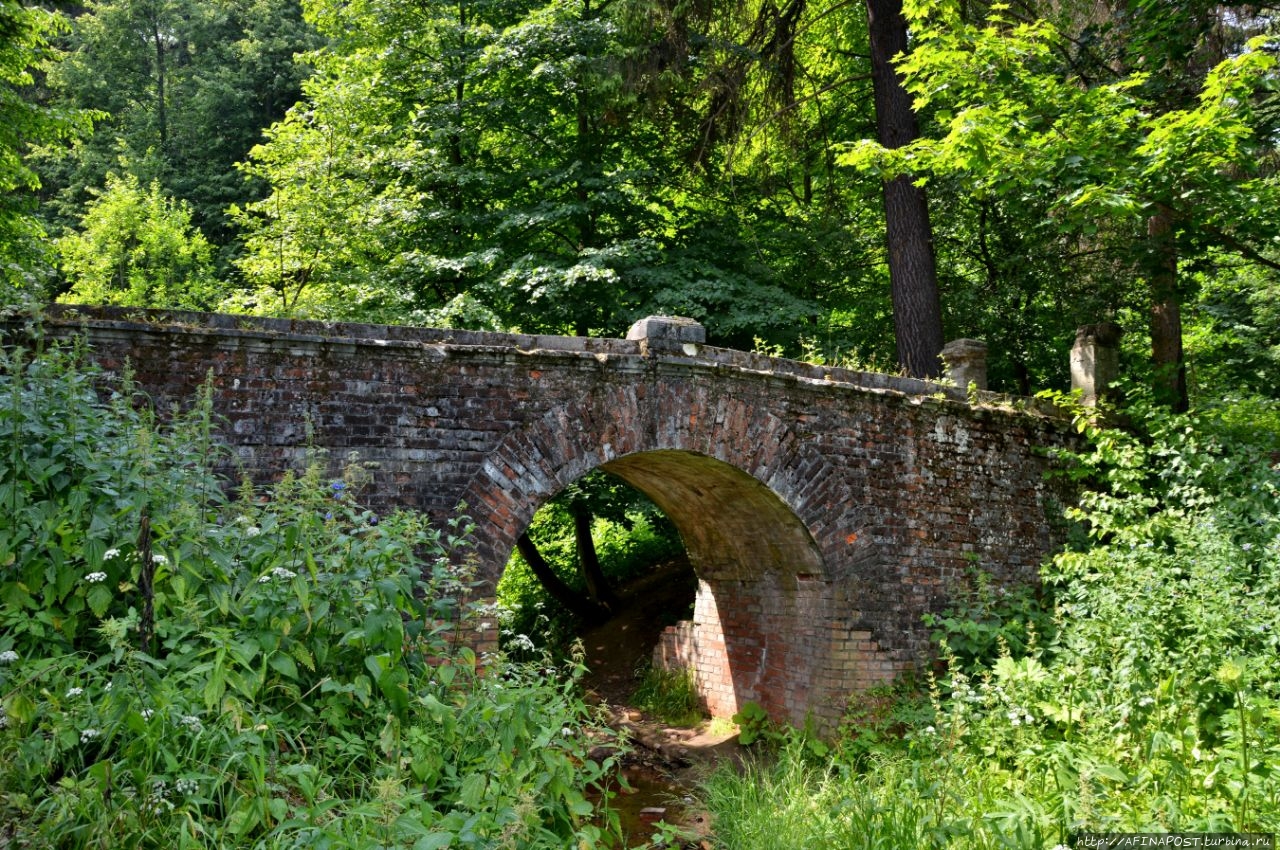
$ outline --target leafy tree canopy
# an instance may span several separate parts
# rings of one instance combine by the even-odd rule
[[[54,13],[38,8],[27,8],[15,0],[0,0],[0,285],[29,290],[33,271],[39,268],[44,231],[34,216],[34,191],[40,188],[40,179],[26,158],[30,146],[65,139],[87,129],[88,115],[74,111],[49,108],[34,102],[27,94],[39,75],[47,71],[53,58],[50,39],[63,25],[62,19]]]
[[[163,305],[191,309],[210,309],[217,301],[217,287],[214,279],[211,247],[201,232],[193,227],[190,205],[165,196],[159,183],[154,181],[144,190],[136,176],[108,174],[106,188],[87,207],[78,232],[69,233],[56,242],[63,272],[71,286],[70,299],[82,302],[144,306]]]

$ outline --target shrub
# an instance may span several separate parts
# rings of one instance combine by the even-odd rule
[[[673,525],[646,497],[604,473],[594,473],[543,507],[535,516],[528,533],[552,569],[572,588],[581,594],[587,591],[576,562],[578,557],[569,502],[587,492],[595,511],[591,531],[601,567],[606,579],[615,587],[661,563],[682,555],[684,548]],[[514,653],[547,650],[563,657],[583,624],[551,597],[517,551],[511,558],[498,585],[497,598],[502,614],[504,648]]]
[[[14,518],[3,539],[4,632],[0,639],[0,814],[15,847],[531,847],[596,846],[610,832],[611,819],[586,797],[613,766],[585,757],[599,731],[574,687],[579,667],[558,670],[474,656],[465,639],[484,614],[470,605],[465,518],[439,530],[412,511],[379,516],[358,503],[359,469],[328,478],[320,459],[264,494],[247,485],[228,498],[208,470],[213,455],[207,400],[163,427],[135,403],[127,384],[103,403],[93,389],[100,376],[78,363],[74,353],[6,353],[0,393],[0,497]]]
[[[638,684],[631,698],[636,707],[648,711],[667,724],[678,726],[693,726],[706,716],[691,673],[687,671],[669,671],[649,665],[645,667]]]

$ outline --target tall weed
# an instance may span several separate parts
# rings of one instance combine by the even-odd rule
[[[1044,566],[1045,595],[995,594],[979,580],[955,609],[933,619],[945,670],[929,688],[927,712],[909,694],[899,709],[883,712],[858,711],[829,759],[817,764],[784,747],[775,763],[741,778],[720,771],[703,791],[730,848],[778,847],[778,835],[801,836],[798,847],[1039,847],[1068,842],[1077,831],[1280,831],[1280,619],[1280,474],[1268,447],[1242,439],[1238,419],[1218,415],[1176,416],[1153,405],[1139,392],[1130,391],[1129,429],[1099,427],[1091,411],[1080,411],[1076,422],[1089,444],[1062,459],[1085,490],[1069,517],[1076,525],[1075,543]],[[887,734],[883,724],[861,727],[881,715],[899,718],[898,735]],[[875,839],[839,832],[846,821],[874,831]],[[1053,609],[1036,609],[1035,600],[1052,600]]]
[[[601,733],[573,687],[581,665],[560,669],[474,656],[467,639],[493,612],[473,604],[465,518],[438,529],[412,511],[378,515],[358,504],[359,464],[330,477],[322,458],[265,493],[247,485],[229,498],[208,470],[216,452],[207,399],[160,425],[125,385],[102,402],[99,374],[81,365],[76,352],[5,353],[0,403],[0,495],[12,520],[0,534],[0,592],[5,600],[0,645],[0,812],[14,847],[596,847],[611,832],[611,819],[587,798],[613,766],[586,758]]]

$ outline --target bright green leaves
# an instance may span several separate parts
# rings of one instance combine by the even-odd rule
[[[955,12],[936,13],[930,4],[909,4],[908,15],[917,31],[917,44],[898,66],[920,109],[935,108],[941,133],[894,152],[863,141],[842,154],[842,163],[880,173],[961,178],[976,195],[1010,196],[1025,193],[1052,198],[1052,214],[1061,230],[1077,230],[1096,220],[1146,216],[1155,204],[1169,204],[1188,220],[1226,226],[1219,215],[1239,194],[1256,194],[1262,187],[1238,180],[1239,171],[1252,172],[1261,141],[1255,138],[1249,120],[1251,99],[1270,77],[1275,59],[1256,41],[1208,73],[1197,101],[1181,109],[1165,110],[1147,98],[1148,74],[1136,73],[1099,85],[1064,74],[1054,53],[1063,38],[1047,21],[1014,22],[997,5],[983,25],[963,22]]]
[[[32,192],[41,186],[40,178],[26,159],[31,146],[59,142],[89,131],[90,114],[71,110],[49,108],[30,99],[27,95],[35,80],[34,72],[46,73],[52,65],[53,50],[49,39],[65,26],[62,17],[43,8],[27,6],[14,0],[0,0],[0,287],[29,292],[32,271],[43,261],[44,231],[35,218]]]
[[[51,224],[70,228],[84,213],[85,198],[108,187],[110,173],[128,171],[145,187],[158,181],[164,194],[189,204],[192,222],[218,250],[236,242],[224,210],[229,204],[257,196],[262,188],[237,175],[233,167],[260,138],[262,127],[279,118],[297,97],[299,82],[310,70],[293,56],[315,45],[316,36],[301,22],[298,0],[228,0],[212,3],[183,0],[97,0],[84,5],[66,39],[67,57],[49,77],[49,94],[63,108],[94,109],[99,119],[93,135],[70,147],[45,147],[40,164],[49,200],[42,214]],[[213,251],[220,273],[225,272],[227,255]]]
[[[243,170],[271,185],[269,197],[234,210],[249,249],[237,264],[256,289],[242,304],[245,309],[475,327],[621,334],[639,314],[676,310],[747,341],[764,327],[793,329],[798,315],[814,315],[814,306],[785,293],[742,235],[743,223],[686,187],[700,183],[674,130],[686,131],[698,94],[681,107],[683,68],[671,68],[662,91],[641,60],[665,37],[660,13],[628,4],[598,7],[568,2],[405,3],[400,0],[340,4],[316,1],[308,5],[308,16],[334,40],[310,58],[319,72],[306,86],[306,99],[272,129]],[[686,119],[679,129],[670,124],[677,113]]]
[[[192,226],[190,205],[165,197],[158,181],[143,189],[136,176],[108,174],[106,188],[86,207],[78,232],[67,234],[57,241],[61,270],[71,285],[69,300],[85,303],[196,309],[210,309],[221,299],[213,274],[212,249],[202,233]]]
[[[6,355],[0,387],[0,589],[0,755],[13,769],[0,772],[0,817],[21,844],[82,847],[81,835],[116,845],[186,846],[194,839],[223,846],[494,846],[516,834],[529,850],[601,846],[604,829],[593,824],[586,789],[599,789],[615,765],[586,757],[599,738],[568,669],[560,681],[547,658],[527,666],[488,656],[481,671],[474,650],[461,646],[481,612],[458,601],[473,591],[470,574],[457,555],[471,529],[461,518],[437,530],[420,514],[375,515],[355,501],[362,467],[335,481],[315,462],[302,476],[287,476],[263,500],[250,484],[231,502],[206,469],[216,455],[200,428],[201,411],[161,428],[136,409],[127,387],[117,402],[102,403],[75,359],[53,351],[38,359]],[[139,646],[141,554],[135,544],[142,511],[150,518],[155,641]]]

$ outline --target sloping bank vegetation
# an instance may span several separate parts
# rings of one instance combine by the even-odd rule
[[[0,733],[0,845],[12,848],[327,848],[596,847],[609,833],[610,818],[585,796],[613,767],[586,758],[598,731],[575,689],[576,671],[477,657],[457,639],[492,615],[469,606],[464,519],[442,532],[411,511],[379,516],[358,506],[359,466],[327,479],[319,462],[264,494],[247,485],[230,498],[210,471],[218,456],[206,398],[168,424],[159,424],[126,384],[103,402],[76,353],[11,351],[0,355]]]
[[[742,774],[720,769],[701,790],[724,846],[735,848],[868,848],[873,847],[1036,848],[1066,845],[1081,831],[1280,831],[1280,496],[1274,408],[1251,411],[1249,429],[1237,428],[1238,407],[1194,416],[1174,416],[1139,399],[1129,408],[1130,429],[1103,429],[1079,419],[1091,447],[1069,461],[1088,489],[1072,518],[1077,536],[1043,571],[1045,595],[1003,594],[984,583],[980,573],[954,612],[934,620],[942,658],[936,677],[882,694],[856,712],[834,748],[817,745],[798,734],[764,730],[778,751]]]

